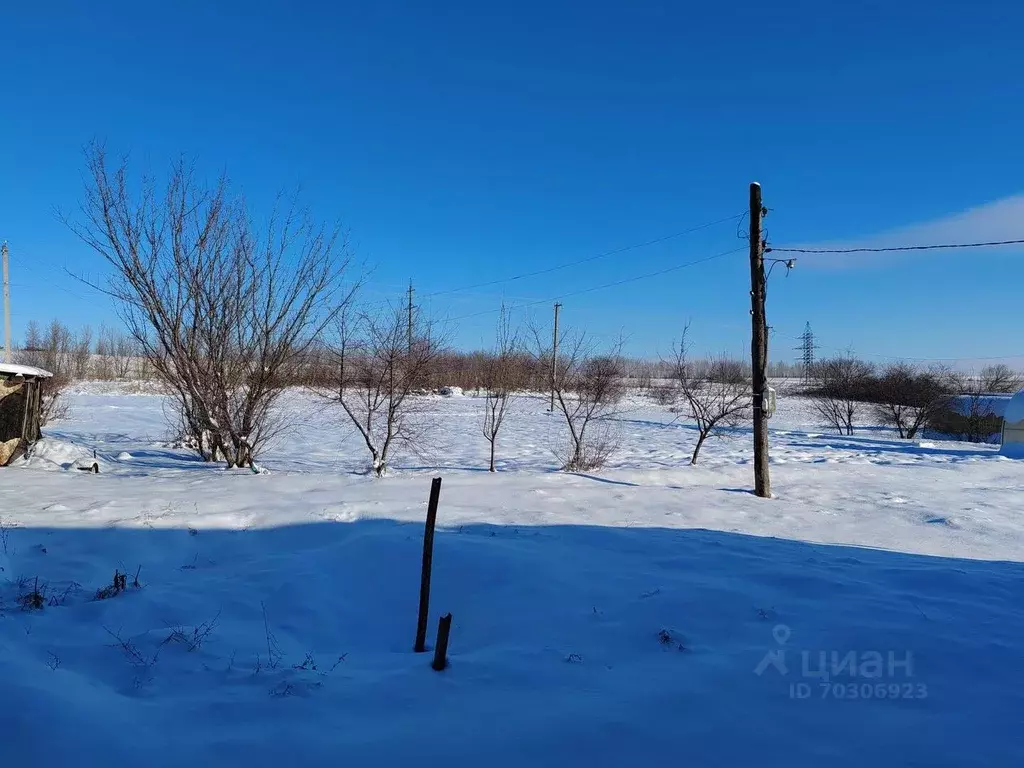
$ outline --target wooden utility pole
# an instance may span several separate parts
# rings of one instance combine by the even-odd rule
[[[765,498],[771,497],[768,457],[767,415],[763,407],[767,390],[767,326],[765,310],[766,296],[766,279],[764,265],[764,249],[762,239],[762,218],[764,213],[760,183],[754,182],[750,184],[749,207],[750,226],[749,237],[750,250],[752,335],[751,344],[753,407],[754,462],[755,492],[757,496]]]
[[[452,618],[451,612],[440,618],[434,657],[432,663],[432,668],[436,671],[443,671],[448,665],[447,651],[448,647]]]
[[[562,305],[557,302],[554,305],[553,341],[551,371],[551,378],[550,411],[554,411],[555,390],[557,370],[558,336],[558,331],[559,311]]]
[[[12,360],[11,339],[10,302],[9,269],[9,256],[7,243],[5,241],[0,247],[0,258],[2,258],[3,301],[4,321],[4,362],[10,364]]]
[[[410,278],[408,293],[408,313],[407,336],[408,353],[411,357],[413,349],[413,314],[414,310],[413,303],[413,297],[414,291],[412,281]]]
[[[420,596],[416,636],[414,647],[414,652],[421,653],[426,650],[425,644],[427,628],[434,534],[441,486],[441,477],[433,478],[429,495],[427,516],[424,533]]]

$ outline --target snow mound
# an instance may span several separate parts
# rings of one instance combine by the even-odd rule
[[[122,461],[132,460],[133,456],[129,453],[124,451],[117,455],[117,460]]]
[[[93,451],[85,446],[52,438],[43,438],[36,442],[27,457],[21,461],[18,465],[36,469],[48,470],[87,469],[91,470],[94,464],[102,472],[105,464],[102,459],[93,457]]]

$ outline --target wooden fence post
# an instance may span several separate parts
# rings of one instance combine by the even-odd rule
[[[438,628],[437,640],[434,651],[434,658],[432,664],[432,668],[436,671],[443,671],[447,666],[447,651],[452,620],[452,614],[448,613],[440,618]]]
[[[432,480],[424,535],[420,595],[417,630],[414,651],[420,653],[426,650],[425,642],[426,638],[429,604],[429,599],[434,532],[442,478],[438,477]]]

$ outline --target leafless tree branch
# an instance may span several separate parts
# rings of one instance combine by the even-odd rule
[[[274,406],[287,381],[287,372],[324,330],[346,309],[355,287],[346,283],[350,260],[347,244],[340,231],[315,224],[293,201],[276,210],[265,227],[257,226],[240,198],[232,197],[225,177],[210,186],[199,182],[195,168],[181,159],[173,165],[161,190],[151,176],[143,176],[137,190],[130,185],[127,160],[112,166],[102,145],[94,144],[87,149],[88,182],[79,220],[66,222],[113,269],[105,291],[115,298],[121,319],[138,346],[141,355],[173,395],[179,416],[197,451],[206,460],[224,459],[228,466],[253,466],[254,459],[280,426],[274,419]]]

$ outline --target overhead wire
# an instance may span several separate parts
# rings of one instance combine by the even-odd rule
[[[555,296],[526,303],[510,305],[509,309],[520,309],[597,291],[663,275],[724,257],[748,249],[744,246],[715,254],[699,259],[652,272],[574,291],[561,293]],[[502,311],[500,307],[451,318],[452,322]]]
[[[614,249],[576,260],[553,266],[504,278],[486,281],[450,289],[424,294],[424,297],[431,296],[437,296],[505,283],[542,275],[592,262],[615,255],[661,243],[720,224],[740,218],[746,214],[738,213],[654,239]]]
[[[990,247],[1024,244],[1024,239],[951,244],[937,244],[906,246],[876,247],[862,247],[829,249],[825,248],[801,248],[769,246],[765,252],[780,252],[814,254],[831,254],[909,251],[947,249]]]
[[[817,345],[821,349],[830,350],[844,354],[849,354],[853,356],[860,355],[891,360],[917,362],[945,362],[968,361],[983,361],[1004,360],[1008,358],[1024,357],[1024,352],[1004,355],[988,356],[930,357],[897,356],[858,350],[849,347],[843,348],[827,345]],[[800,340],[798,335],[793,339]]]

